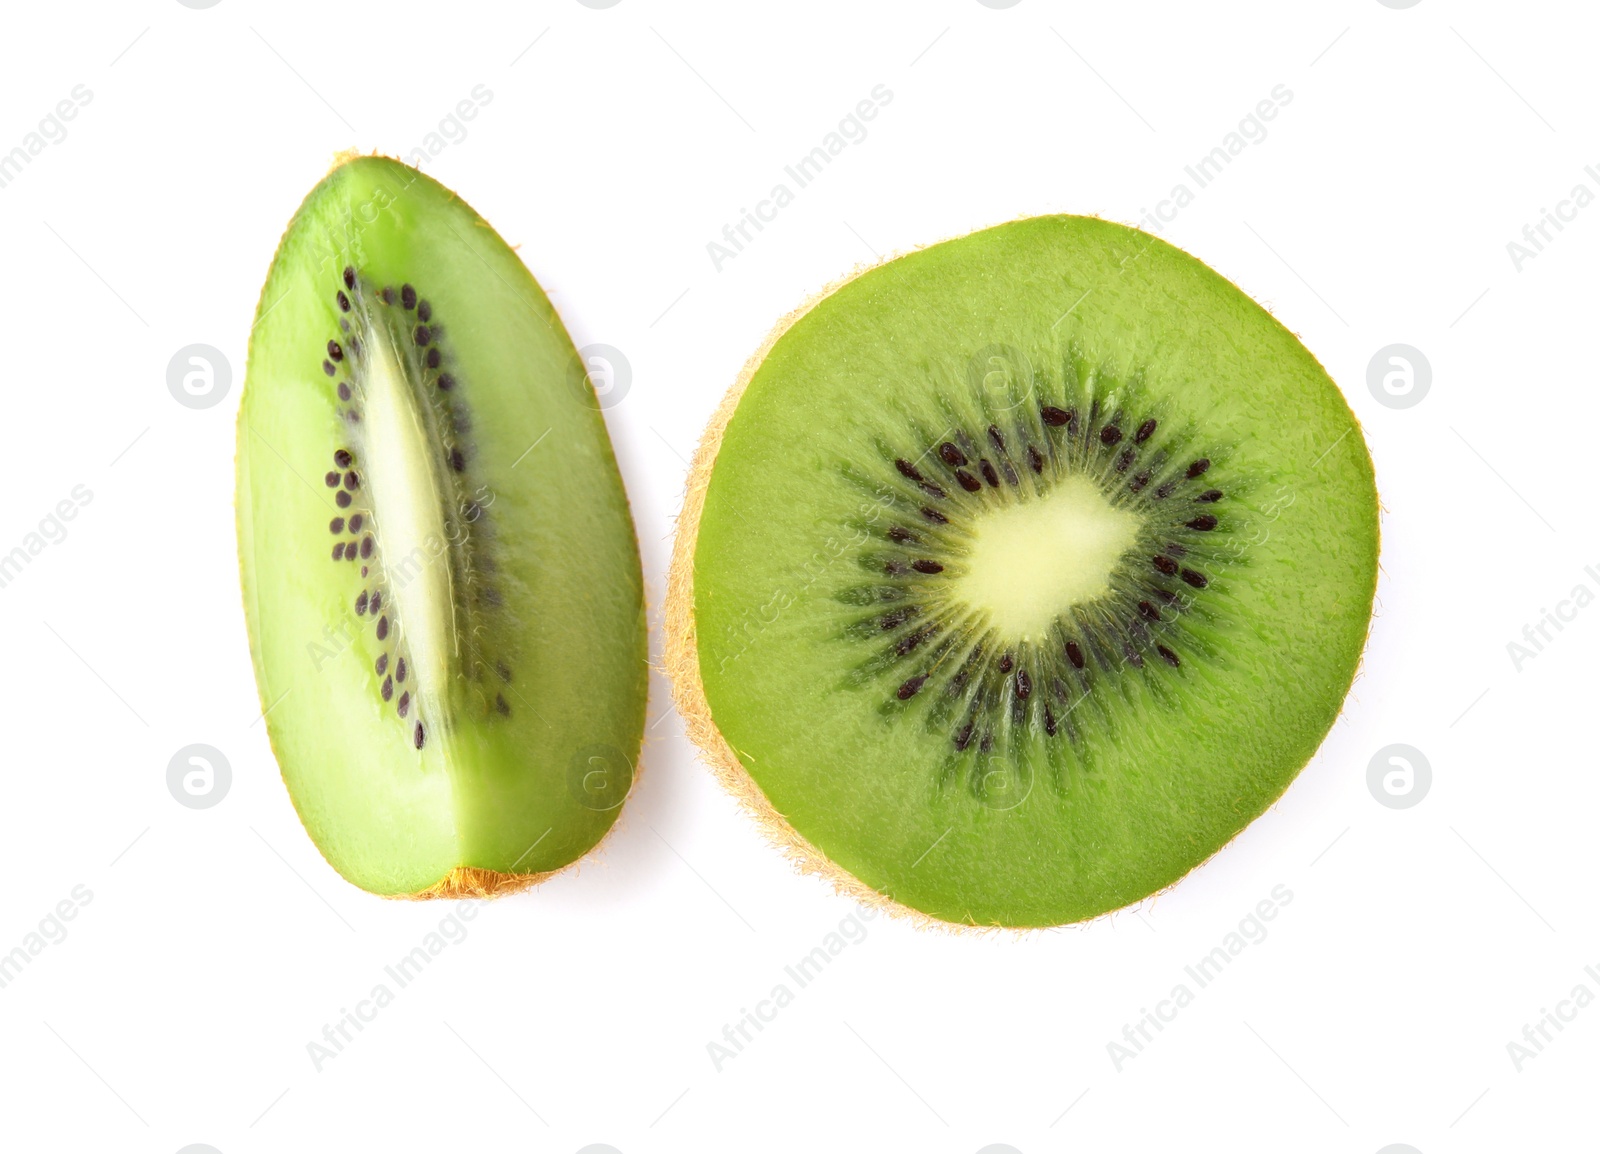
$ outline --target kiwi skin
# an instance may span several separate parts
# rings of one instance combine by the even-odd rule
[[[702,512],[723,436],[749,384],[780,339],[815,306],[861,276],[933,245],[920,245],[860,266],[819,290],[779,320],[745,364],[716,409],[702,437],[690,469],[669,572],[664,627],[664,667],[671,681],[675,705],[685,720],[686,730],[721,784],[753,818],[765,839],[787,857],[799,872],[824,877],[840,895],[923,928],[956,933],[1008,931],[1019,935],[1050,926],[1042,924],[982,923],[970,915],[961,920],[921,910],[898,901],[846,871],[802,835],[772,803],[747,770],[740,753],[731,746],[714,721],[701,673],[694,604],[694,562]],[[1239,825],[1211,854],[1133,904],[1156,900],[1221,851],[1258,813]],[[1352,681],[1359,677],[1372,622],[1369,612]],[[1303,766],[1298,766],[1261,812],[1274,806]],[[1353,411],[1349,415],[1359,438],[1365,438]],[[1117,910],[1108,910],[1094,918],[1114,916]]]

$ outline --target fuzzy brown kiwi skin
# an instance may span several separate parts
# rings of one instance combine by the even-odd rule
[[[838,894],[924,930],[940,930],[957,935],[1003,933],[1020,938],[1059,927],[1017,927],[939,918],[896,901],[842,869],[800,834],[764,794],[714,722],[701,676],[694,616],[694,554],[704,502],[723,435],[751,379],[782,336],[817,304],[865,273],[930,245],[894,252],[876,262],[858,265],[852,272],[823,287],[794,310],[782,317],[747,361],[715,411],[701,439],[690,468],[670,566],[664,614],[664,668],[672,687],[674,704],[685,721],[686,731],[718,780],[755,822],[762,835],[803,873],[828,880]],[[1075,924],[1083,927],[1150,904],[1211,861],[1209,857],[1166,886],[1130,906]],[[1360,679],[1374,620],[1370,617],[1352,685]],[[1352,410],[1351,415],[1359,434],[1365,435]]]
[[[421,891],[379,895],[387,900],[412,900],[416,901],[495,898],[524,891],[564,872],[572,871],[598,852],[623,823],[620,816],[593,846],[577,859],[555,870],[529,874],[507,873],[471,866],[456,866],[437,882]],[[397,157],[375,150],[365,154],[355,149],[337,151],[324,177],[364,155],[392,160],[417,172],[421,170]],[[282,774],[283,759],[269,728],[267,732],[269,746],[291,802],[302,824],[309,828],[305,814],[300,812],[299,803]],[[624,805],[637,787],[642,768],[643,742],[634,760],[632,781]],[[272,705],[265,697],[261,679],[256,677],[257,693],[263,717]],[[237,419],[239,426],[235,431],[235,446],[243,444],[244,411],[241,406]],[[291,219],[274,253],[274,263],[292,224]],[[244,579],[244,559],[241,553],[239,560],[241,572],[240,589],[249,588]],[[239,517],[237,486],[234,496],[236,524]],[[238,470],[236,447],[235,476]]]

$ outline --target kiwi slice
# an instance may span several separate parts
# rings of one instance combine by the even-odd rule
[[[1350,687],[1367,634],[1376,581],[1378,506],[1370,458],[1348,404],[1308,350],[1242,292],[1198,261],[1148,234],[1097,219],[1059,216],[1020,220],[897,258],[855,277],[781,323],[722,404],[694,463],[671,574],[667,646],[679,706],[720,776],[803,866],[827,874],[853,896],[952,923],[1025,927],[1075,922],[1127,905],[1171,884],[1226,843],[1280,795],[1317,749]]]
[[[310,836],[333,867],[357,886],[382,895],[449,896],[515,890],[578,859],[607,832],[630,785],[642,738],[647,668],[640,560],[624,490],[592,386],[554,309],[519,259],[483,219],[445,187],[397,161],[366,156],[341,163],[307,196],[278,247],[257,311],[238,426],[237,525],[246,616],[265,724],[291,797]]]

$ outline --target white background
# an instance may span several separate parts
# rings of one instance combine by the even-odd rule
[[[17,1150],[438,1150],[623,1151],[1014,1150],[1485,1151],[1590,1148],[1600,1008],[1587,1008],[1518,1072],[1506,1047],[1600,963],[1593,880],[1595,608],[1585,609],[1518,671],[1506,646],[1580,584],[1600,592],[1593,512],[1597,207],[1584,210],[1518,271],[1505,247],[1600,163],[1591,14],[1575,4],[1075,4],[708,4],[346,5],[148,0],[11,10],[0,76],[0,153],[82,83],[93,98],[0,195],[5,416],[0,554],[20,544],[80,484],[93,499],[0,595],[5,802],[0,808],[0,952],[17,945],[78,885],[93,898],[0,995],[0,1145]],[[450,911],[372,899],[337,878],[301,831],[262,733],[240,607],[232,513],[233,422],[255,300],[282,227],[339,148],[409,153],[480,83],[494,98],[424,169],[461,193],[523,254],[576,339],[623,350],[633,384],[607,415],[637,518],[658,655],[660,603],[687,459],[719,397],[776,318],[862,261],[1021,215],[1068,210],[1134,223],[1280,83],[1293,101],[1163,232],[1269,306],[1327,366],[1364,424],[1386,510],[1379,609],[1361,678],[1328,741],[1283,800],[1209,864],[1157,901],[1082,927],[1017,936],[947,936],[879,919],[720,1073],[706,1047],[857,908],[781,861],[698,762],[657,676],[641,782],[600,855],[535,891],[498,902],[319,1073],[306,1048]],[[880,83],[894,98],[856,143],[721,272],[705,247]],[[1254,944],[1119,1072],[1106,1049],[1279,884],[1294,897]],[[1394,341],[1416,346],[1433,366],[1432,391],[1412,409],[1382,406],[1366,386],[1369,359]],[[197,741],[224,751],[234,783],[214,809],[188,810],[167,792],[168,759]],[[234,382],[215,408],[185,409],[166,390],[168,360],[192,342],[222,350]],[[1399,741],[1432,763],[1432,790],[1409,810],[1380,806],[1365,783],[1374,752]]]

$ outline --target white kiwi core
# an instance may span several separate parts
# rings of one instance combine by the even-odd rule
[[[459,653],[450,567],[443,555],[448,535],[444,515],[444,482],[436,475],[435,456],[423,414],[386,325],[371,326],[366,341],[368,356],[364,422],[365,466],[361,481],[369,490],[377,534],[393,602],[391,616],[406,641],[416,673],[417,693],[425,698],[440,693],[449,682],[449,673]]]
[[[955,579],[955,594],[974,610],[987,613],[991,625],[1004,635],[1019,641],[1044,638],[1052,622],[1070,607],[1094,600],[1110,592],[1109,578],[1119,559],[1137,543],[1140,520],[1136,513],[1111,506],[1095,482],[1084,476],[1067,477],[1040,498],[988,510],[976,523],[968,557]]]

